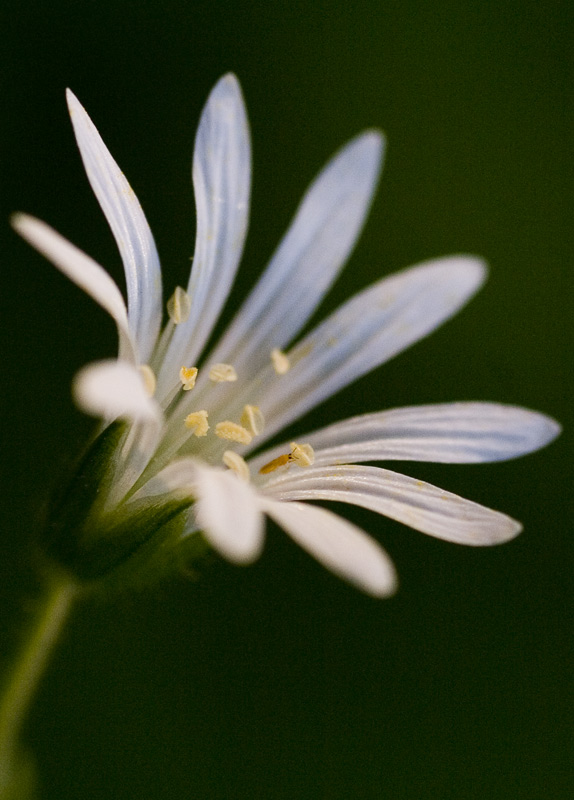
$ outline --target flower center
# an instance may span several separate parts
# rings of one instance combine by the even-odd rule
[[[240,411],[239,401],[230,405],[236,409],[226,418],[224,398],[233,396],[225,386],[236,383],[240,377],[232,363],[214,363],[202,369],[202,380],[196,366],[181,365],[177,381],[158,399],[165,412],[167,426],[160,446],[149,465],[147,475],[155,473],[175,457],[196,455],[209,463],[220,462],[242,479],[249,480],[249,467],[242,455],[232,448],[235,444],[238,448],[249,446],[265,429],[265,420],[262,411],[255,403],[247,402]],[[191,298],[183,288],[177,287],[167,303],[168,320],[156,347],[151,366],[146,365],[140,368],[148,394],[153,395],[157,387],[153,368],[160,369],[176,327],[188,319],[191,308]],[[280,469],[288,469],[293,464],[299,467],[310,466],[315,459],[311,445],[292,442],[289,451],[275,458],[258,471],[262,476]],[[290,358],[278,348],[273,348],[269,356],[275,379],[280,380],[291,368]],[[197,401],[205,408],[194,409],[193,396],[199,391]],[[213,415],[217,420],[210,418],[210,407],[215,400]],[[193,444],[198,439],[202,440],[201,446]],[[199,380],[197,391],[192,394]],[[249,390],[244,401],[249,399]],[[182,392],[187,394],[185,402]],[[224,450],[224,443],[230,448]]]

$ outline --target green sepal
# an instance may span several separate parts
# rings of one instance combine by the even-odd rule
[[[84,526],[87,519],[97,505],[99,499],[105,495],[112,478],[111,467],[113,456],[129,427],[126,423],[117,421],[108,426],[93,440],[79,460],[70,476],[59,491],[52,496],[47,508],[46,518],[40,541],[41,548],[56,561],[65,564],[68,559],[68,549],[73,548],[72,539]]]
[[[155,537],[160,541],[167,533],[167,529],[160,533],[167,525],[191,505],[194,499],[187,495],[168,495],[117,506],[110,512],[103,511],[103,501],[108,494],[114,474],[113,466],[115,453],[122,444],[129,427],[125,423],[117,422],[112,424],[96,437],[80,460],[72,477],[48,507],[47,520],[40,542],[41,548],[47,556],[82,584],[92,584],[102,580],[127,560],[133,560],[134,553]],[[183,530],[183,521],[179,527]]]
[[[213,551],[200,531],[183,534],[188,515],[180,513],[172,518],[159,530],[113,569],[90,587],[93,593],[106,598],[113,594],[146,590],[165,581],[171,581],[178,576],[185,580],[197,580],[216,558]]]
[[[60,539],[57,554],[52,547],[48,554],[53,558],[57,555],[57,561],[83,583],[90,583],[100,580],[133,556],[136,551],[150,540],[172,520],[188,508],[193,501],[188,497],[179,499],[172,498],[158,502],[143,501],[138,505],[131,508],[128,514],[121,505],[110,514],[92,514],[83,522],[82,526],[68,532],[67,538]]]

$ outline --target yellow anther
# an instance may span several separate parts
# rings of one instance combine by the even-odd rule
[[[223,453],[222,459],[224,464],[231,470],[241,479],[247,482],[250,480],[250,473],[248,464],[246,462],[244,458],[237,453],[233,451],[228,450]]]
[[[258,406],[252,405],[245,405],[240,420],[241,424],[255,436],[259,435],[262,433],[265,423],[263,414]]]
[[[205,437],[209,428],[207,410],[200,410],[189,414],[184,421],[185,427],[193,431],[191,433],[197,437]]]
[[[147,394],[151,397],[155,394],[156,386],[156,377],[151,367],[148,364],[139,366],[139,370],[142,376],[144,382],[144,386]]]
[[[271,352],[271,359],[273,367],[277,375],[282,375],[288,372],[290,368],[290,362],[288,356],[278,348],[274,348]]]
[[[167,310],[170,318],[176,325],[186,321],[189,316],[191,309],[191,299],[189,295],[182,287],[177,286],[173,294],[169,299],[167,303]]]
[[[195,385],[198,373],[198,369],[194,367],[188,368],[182,365],[179,375],[183,390],[185,391],[189,391],[193,389]]]
[[[290,445],[291,447],[290,460],[297,464],[298,466],[302,467],[311,466],[314,462],[314,451],[310,444],[304,444],[300,445],[292,441]]]
[[[213,382],[219,383],[220,382],[233,382],[237,380],[237,374],[235,369],[232,365],[223,363],[219,363],[212,365],[209,371],[209,379]]]
[[[250,443],[252,439],[252,434],[247,429],[240,425],[231,421],[226,420],[218,423],[215,428],[215,433],[219,438],[235,442],[246,445]]]

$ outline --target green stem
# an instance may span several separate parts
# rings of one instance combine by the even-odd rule
[[[11,790],[18,780],[18,765],[22,759],[19,743],[20,735],[25,718],[37,687],[59,635],[68,616],[77,593],[77,585],[61,578],[57,581],[53,580],[47,585],[45,593],[38,603],[38,609],[21,650],[13,663],[11,670],[7,677],[0,700],[0,797],[11,796]],[[3,787],[8,789],[6,795],[2,791]]]

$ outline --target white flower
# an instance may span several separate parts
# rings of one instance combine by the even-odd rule
[[[75,96],[68,94],[71,117],[87,175],[119,246],[126,273],[128,303],[103,268],[40,221],[24,215],[14,217],[14,228],[111,314],[119,331],[119,360],[89,365],[78,374],[73,388],[77,402],[87,412],[110,421],[117,417],[131,421],[131,430],[114,456],[114,479],[106,497],[105,510],[121,508],[127,514],[143,500],[188,496],[184,536],[201,530],[212,547],[234,562],[251,562],[262,549],[265,513],[330,569],[375,596],[391,595],[397,585],[393,565],[381,547],[355,526],[330,511],[299,501],[318,500],[339,501],[362,506],[438,538],[471,545],[490,545],[513,538],[521,525],[504,515],[404,475],[360,463],[397,460],[473,463],[509,459],[542,447],[555,437],[560,429],[552,419],[525,409],[488,403],[459,403],[403,408],[355,417],[250,457],[269,438],[328,397],[425,336],[458,311],[485,281],[485,264],[476,257],[459,255],[426,262],[380,281],[359,293],[302,339],[296,338],[347,261],[367,214],[380,169],[384,138],[376,130],[363,133],[336,154],[309,188],[288,231],[261,278],[219,342],[207,356],[203,352],[232,285],[241,256],[248,224],[251,168],[249,126],[236,77],[227,74],[215,86],[203,112],[195,144],[193,176],[197,214],[197,241],[187,290],[178,288],[168,302],[169,319],[162,332],[161,272],[153,237],[137,198]]]

